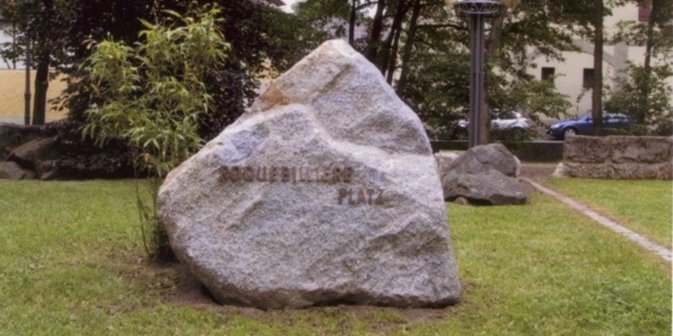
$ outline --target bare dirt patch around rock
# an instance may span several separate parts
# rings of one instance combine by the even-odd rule
[[[209,294],[205,288],[196,278],[192,276],[184,265],[177,263],[144,266],[151,267],[156,276],[163,278],[164,286],[158,293],[167,304],[182,305],[198,309],[213,310],[223,314],[231,314],[266,321],[274,321],[292,324],[295,319],[301,319],[305,315],[323,315],[327,318],[341,320],[343,319],[343,323],[348,324],[349,317],[355,317],[369,324],[376,332],[385,333],[393,330],[403,325],[410,326],[444,318],[453,311],[452,307],[441,309],[380,307],[342,304],[327,306],[316,306],[303,309],[285,310],[264,310],[255,308],[232,305],[222,305],[216,302]]]

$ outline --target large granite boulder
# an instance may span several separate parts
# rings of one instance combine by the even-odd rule
[[[461,289],[451,245],[445,207],[431,147],[419,119],[395,94],[375,67],[343,41],[335,40],[324,44],[271,84],[249,111],[196,154],[168,175],[159,192],[159,213],[166,227],[175,253],[221,303],[232,302],[264,308],[286,308],[345,302],[349,303],[411,307],[421,306],[438,307],[459,302]]]

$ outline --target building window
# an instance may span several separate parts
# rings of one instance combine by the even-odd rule
[[[638,20],[641,22],[648,22],[650,18],[651,12],[651,1],[645,0],[640,0],[638,6]]]
[[[553,67],[543,67],[541,70],[541,79],[544,80],[548,81],[553,84],[554,82],[555,68]]]
[[[584,88],[592,88],[593,86],[594,73],[594,69],[592,68],[584,68],[583,73],[583,84],[582,84]]]

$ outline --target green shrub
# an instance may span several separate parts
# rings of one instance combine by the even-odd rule
[[[218,9],[214,7],[204,7],[194,11],[192,16],[183,16],[173,11],[165,11],[168,17],[162,22],[155,24],[141,21],[146,28],[139,35],[144,40],[131,47],[119,42],[105,40],[95,45],[93,53],[82,65],[93,94],[92,103],[85,113],[86,120],[81,130],[84,136],[92,137],[99,144],[104,144],[117,138],[127,142],[136,149],[135,155],[136,171],[148,173],[155,180],[150,194],[151,202],[145,202],[138,188],[136,195],[142,222],[143,241],[149,253],[159,257],[171,254],[165,230],[156,213],[156,197],[160,179],[197,150],[203,142],[198,134],[199,115],[206,113],[212,100],[206,89],[203,79],[210,64],[222,61],[229,46],[225,41],[218,27]],[[146,231],[150,231],[151,239],[147,238]]]

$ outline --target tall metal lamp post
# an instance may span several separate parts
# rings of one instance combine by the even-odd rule
[[[486,18],[494,17],[499,14],[502,4],[500,0],[457,0],[453,4],[455,10],[458,16],[469,18],[470,22],[471,46],[471,56],[470,97],[470,104],[468,136],[468,148],[480,145],[481,134],[480,125],[484,117],[488,117],[484,110],[486,105],[485,100],[486,96],[484,86],[485,64],[484,22]]]
[[[26,35],[26,44],[25,67],[25,91],[24,95],[25,103],[24,101],[25,106],[24,121],[25,125],[29,125],[31,116],[31,87],[31,72],[32,60],[31,51],[32,45],[30,38]],[[27,9],[25,16],[25,22],[27,30],[30,21],[29,15],[32,11],[34,2],[34,0],[24,0],[24,4]]]

